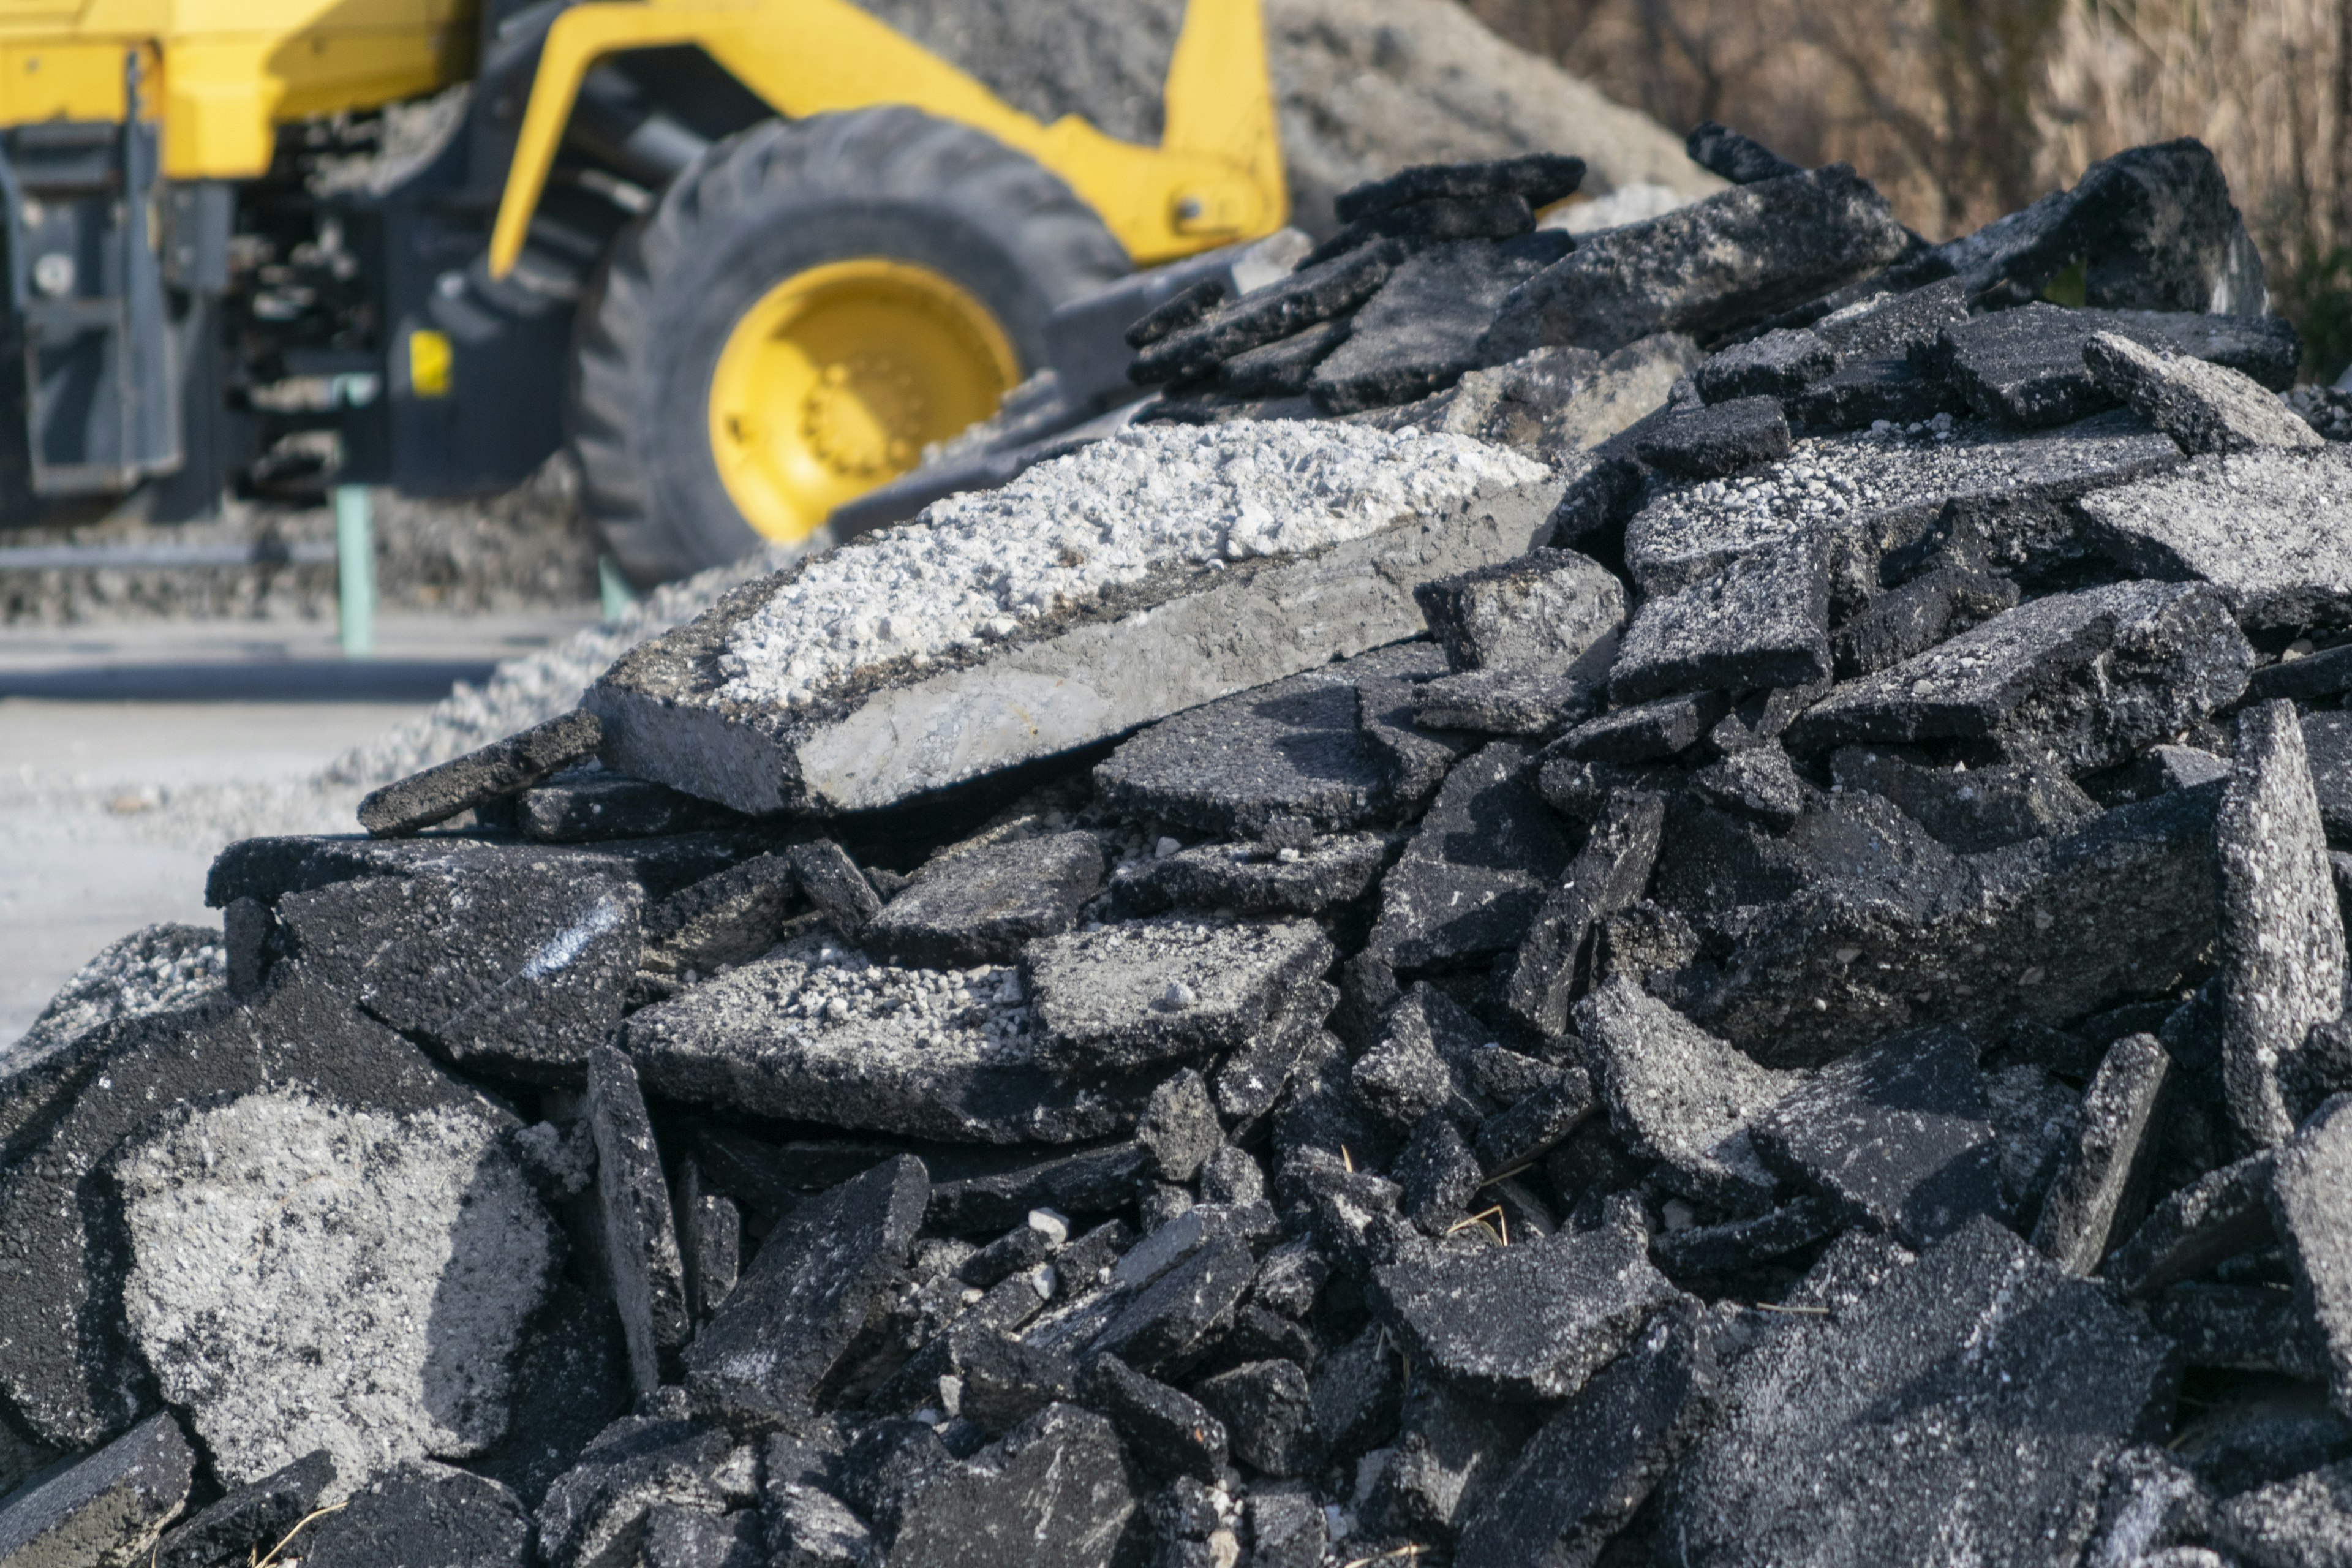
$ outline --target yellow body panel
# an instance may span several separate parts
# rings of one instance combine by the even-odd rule
[[[1045,124],[1011,108],[974,79],[845,0],[599,0],[566,10],[551,27],[493,239],[493,271],[512,267],[583,76],[602,58],[634,48],[698,45],[786,118],[884,104],[905,104],[974,127],[1040,160],[1094,207],[1139,265],[1271,232],[1287,215],[1258,0],[1192,0],[1166,82],[1163,142],[1155,149],[1119,141],[1073,117]],[[125,55],[142,54],[144,114],[162,121],[163,174],[175,179],[253,177],[268,171],[278,125],[308,117],[372,108],[440,89],[470,70],[476,10],[462,0],[0,0],[0,126],[55,119],[105,121],[123,118]]]

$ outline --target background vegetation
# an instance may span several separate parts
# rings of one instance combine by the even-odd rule
[[[2309,374],[2330,381],[2352,361],[2352,0],[1865,0],[1843,5],[1812,0],[1462,0],[1485,23],[1680,130],[1710,117],[1742,129],[1806,164],[1845,160],[1879,184],[1914,227],[1934,238],[1950,237],[2075,180],[2091,161],[2140,142],[2193,134],[2215,151],[2267,263],[2274,307],[2305,331]]]

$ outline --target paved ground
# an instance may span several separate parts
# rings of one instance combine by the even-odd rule
[[[240,623],[0,630],[0,1043],[21,1032],[60,983],[94,952],[136,927],[159,921],[218,921],[201,901],[205,870],[222,844],[264,831],[350,831],[356,792],[318,788],[313,776],[341,752],[425,710],[458,679],[482,680],[498,660],[545,646],[591,622],[594,609],[585,605],[577,614],[459,617],[386,615],[379,623],[378,658],[361,664],[341,659],[331,627]]]

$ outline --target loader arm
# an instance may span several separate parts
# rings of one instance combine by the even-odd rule
[[[845,0],[694,0],[627,4],[601,0],[567,9],[549,28],[498,213],[488,258],[491,275],[503,278],[515,265],[584,77],[600,60],[629,50],[695,45],[785,118],[901,103],[984,132],[1034,157],[1066,182],[1101,217],[1138,265],[1149,265],[1272,232],[1287,218],[1287,205],[1258,0],[1191,0],[1165,83],[1165,132],[1156,149],[1111,138],[1074,115],[1045,124],[1012,108],[976,80]]]

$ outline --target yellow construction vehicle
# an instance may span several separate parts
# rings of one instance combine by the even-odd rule
[[[809,533],[833,509],[900,473],[1050,361],[1048,318],[1141,268],[1266,236],[1285,222],[1286,203],[1257,0],[1191,0],[1167,77],[1160,144],[1124,142],[1074,117],[1043,123],[845,0],[0,0],[0,201],[5,201],[8,339],[0,370],[0,515],[33,516],[59,500],[148,490],[161,516],[207,510],[226,486],[265,492],[337,481],[444,496],[511,486],[570,439],[590,514],[629,575],[646,584]]]

